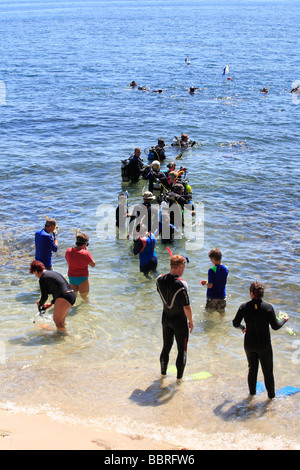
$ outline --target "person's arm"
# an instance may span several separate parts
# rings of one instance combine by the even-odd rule
[[[208,286],[206,287],[211,288],[213,287],[213,283],[209,283],[208,281],[204,280],[200,281],[200,284],[203,286]]]
[[[279,330],[288,320],[288,315],[284,316],[280,318],[277,318],[273,307],[271,307],[269,314],[269,323],[270,325],[273,330]]]
[[[41,296],[38,302],[36,303],[40,306],[38,307],[43,307],[46,302],[48,298],[48,295],[47,288],[45,280],[41,277],[39,281],[41,293]]]
[[[140,238],[139,238],[135,240],[134,241],[133,251],[134,255],[137,255],[141,250],[143,246],[143,244]]]
[[[206,284],[207,288],[211,289],[213,287],[214,277],[215,279],[215,274],[213,270],[213,269],[210,268],[208,271],[208,280],[206,281],[204,280],[199,283],[203,286],[205,286]]]
[[[95,267],[96,263],[95,262],[89,252],[89,266],[91,267]]]
[[[192,309],[190,305],[188,305],[183,307],[185,315],[186,315],[189,325],[190,333],[192,333],[193,329],[193,324]]]
[[[244,334],[246,331],[246,326],[241,323],[244,317],[244,305],[245,304],[241,305],[237,312],[235,317],[233,320],[233,326],[236,328],[240,328],[243,332]]]
[[[48,239],[49,247],[53,252],[57,252],[58,246],[58,240],[56,235],[54,234],[53,233],[53,238],[50,234]]]

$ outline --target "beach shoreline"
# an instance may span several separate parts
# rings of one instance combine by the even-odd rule
[[[44,412],[31,415],[18,411],[14,412],[3,409],[0,412],[0,450],[81,450],[124,451],[166,451],[170,452],[187,451],[216,450],[300,450],[300,445],[285,438],[257,435],[249,436],[251,443],[247,444],[247,436],[224,433],[218,445],[212,446],[209,434],[203,434],[203,447],[200,449],[178,444],[163,442],[137,434],[127,434],[116,431],[83,424],[57,421],[53,419]]]
[[[104,429],[100,430],[93,427],[82,424],[74,424],[58,422],[52,419],[45,413],[40,413],[36,415],[29,415],[4,410],[0,410],[0,450],[104,450],[108,451],[113,450],[170,450],[174,449],[179,450],[176,446],[154,441],[138,435],[126,435]]]

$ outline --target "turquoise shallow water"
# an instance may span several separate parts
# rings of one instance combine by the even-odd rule
[[[292,337],[285,328],[272,334],[277,388],[299,384],[299,109],[298,98],[289,92],[299,75],[297,2],[225,2],[153,2],[0,2],[1,57],[0,146],[1,249],[0,288],[2,406],[32,412],[44,410],[54,419],[71,419],[197,448],[256,447],[262,442],[267,447],[297,444],[299,432],[299,395],[268,404],[264,394],[251,404],[247,403],[246,367],[241,334],[230,324],[240,303],[248,299],[249,283],[258,278],[266,285],[266,300],[290,315],[289,325],[297,335]],[[181,160],[186,167],[199,213],[196,241],[177,240],[171,250],[189,255],[190,262],[184,276],[189,285],[196,327],[190,339],[186,375],[205,370],[213,376],[203,381],[185,381],[178,388],[172,375],[162,384],[159,380],[161,302],[156,292],[154,281],[139,274],[138,261],[132,254],[130,241],[120,240],[114,230],[106,234],[101,231],[103,203],[115,208],[119,191],[128,189],[130,205],[140,201],[145,180],[134,186],[122,184],[120,174],[121,160],[128,157],[136,146],[146,149],[162,136],[168,144],[183,131],[198,143]],[[89,304],[78,302],[68,317],[69,336],[63,338],[38,329],[32,322],[39,292],[37,283],[27,271],[34,254],[34,232],[44,225],[44,215],[58,219],[60,249],[54,257],[54,268],[66,275],[65,250],[73,244],[77,227],[91,235],[90,250],[98,266],[90,271],[91,293]],[[205,290],[198,285],[210,266],[207,251],[217,244],[230,271],[227,290],[228,304],[225,317],[205,314]],[[158,241],[159,273],[168,270],[169,254]],[[133,80],[151,89],[163,88],[163,94],[133,90],[127,85]],[[170,145],[166,150],[168,162],[178,154]],[[187,92],[192,83],[199,88],[193,97]],[[229,63],[231,81],[221,74]],[[264,86],[270,87],[268,95],[258,92]],[[191,58],[191,66],[184,64],[186,54]]]

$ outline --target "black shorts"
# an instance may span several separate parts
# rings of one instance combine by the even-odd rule
[[[73,291],[64,292],[57,297],[58,298],[62,298],[69,302],[72,305],[74,305],[76,300],[76,297],[74,291],[72,290]]]

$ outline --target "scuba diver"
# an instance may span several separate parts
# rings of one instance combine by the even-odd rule
[[[140,268],[140,272],[147,274],[151,271],[155,271],[157,267],[157,256],[155,252],[155,246],[156,240],[154,235],[150,231],[149,233],[145,224],[140,224],[136,226],[135,236],[133,250],[134,255],[139,254]]]
[[[135,232],[138,225],[142,223],[146,225],[147,231],[154,233],[157,230],[158,226],[159,215],[157,207],[153,206],[152,202],[156,197],[149,191],[145,191],[143,195],[143,203],[135,205],[131,214],[127,214],[130,218],[129,225],[129,236],[133,236]]]
[[[144,167],[143,161],[142,160],[140,156],[141,155],[141,151],[140,147],[136,147],[134,151],[134,155],[129,158],[129,160],[122,160],[121,174],[123,182],[127,182],[129,181],[132,183],[137,183],[143,171]]]
[[[196,92],[194,91],[199,89],[199,87],[191,86],[189,89],[189,93],[192,94],[193,94]]]
[[[149,191],[153,193],[154,191],[158,191],[160,197],[163,193],[165,188],[166,190],[168,185],[166,174],[160,170],[160,163],[158,160],[154,160],[151,165],[148,173],[144,173],[143,176],[144,179],[149,181]]]
[[[171,172],[175,172],[176,167],[176,163],[172,161],[167,164],[167,167],[168,169],[164,171],[165,174],[167,178],[167,180]]]
[[[159,216],[159,229],[155,232],[155,236],[161,236],[161,243],[166,244],[170,244],[174,242],[174,236],[175,232],[179,234],[178,238],[181,238],[181,233],[175,225],[171,223],[171,220],[169,208],[169,204],[164,200],[163,200],[160,207]]]
[[[187,195],[184,194],[184,188],[183,184],[177,182],[174,186],[170,192],[166,193],[163,197],[165,202],[169,203],[170,222],[177,230],[181,230],[184,225],[184,209],[191,211],[193,217],[195,214],[195,207],[193,203],[189,194]]]
[[[164,151],[165,144],[164,140],[162,138],[158,138],[158,145],[156,146],[151,147],[148,154],[148,158],[151,162],[153,160],[157,160],[160,162],[166,159],[165,150]]]
[[[178,136],[175,136],[175,141],[170,145],[174,146],[178,146],[182,148],[194,147],[192,146],[196,145],[196,141],[191,141],[188,136],[187,134],[182,134],[180,139]]]
[[[181,166],[179,170],[180,171],[170,171],[169,175],[168,176],[168,186],[167,186],[169,191],[173,191],[175,185],[178,183],[182,184],[184,189],[183,194],[186,198],[188,196],[187,201],[191,200],[192,196],[192,189],[190,185],[188,180],[185,179],[187,169]]]
[[[128,211],[128,193],[126,190],[126,193],[120,193],[118,199],[118,205],[116,209],[115,216],[116,214],[116,226],[121,234],[125,233],[127,228],[127,221],[129,216]]]

